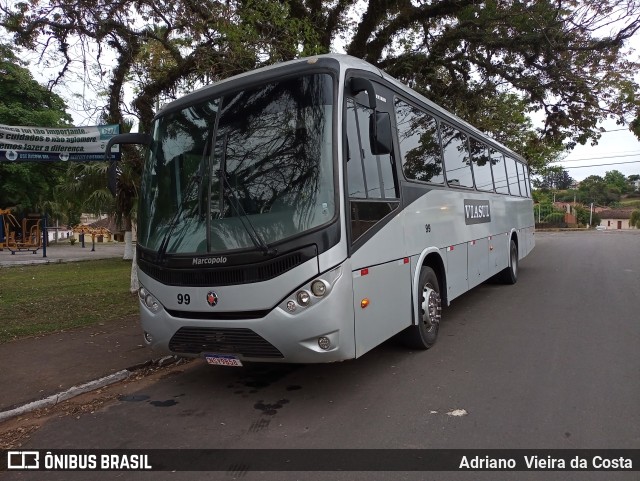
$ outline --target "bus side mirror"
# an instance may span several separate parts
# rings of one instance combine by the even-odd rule
[[[390,154],[393,148],[391,122],[389,113],[385,112],[374,111],[370,116],[370,140],[371,150],[374,155],[381,155]]]
[[[105,149],[105,160],[109,162],[109,166],[107,170],[108,182],[108,189],[114,197],[116,196],[117,178],[117,160],[111,156],[111,149],[114,144],[137,144],[139,145],[150,146],[152,140],[150,134],[138,133],[127,133],[113,136],[109,140]]]

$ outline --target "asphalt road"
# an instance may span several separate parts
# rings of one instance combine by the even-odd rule
[[[426,352],[410,352],[392,339],[358,360],[330,365],[256,365],[246,368],[213,368],[198,361],[93,413],[51,419],[35,433],[23,448],[404,448],[594,448],[640,448],[640,232],[537,233],[534,252],[520,263],[519,281],[515,286],[484,284],[455,300],[445,312],[437,346]],[[199,473],[91,473],[91,479],[315,479],[319,480],[476,479],[640,479],[640,472],[524,473],[283,472],[255,472],[238,465],[225,472]],[[85,473],[13,473],[6,479],[88,479]],[[469,414],[459,417],[446,414],[460,408]]]

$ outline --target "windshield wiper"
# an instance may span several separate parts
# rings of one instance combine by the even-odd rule
[[[202,215],[201,208],[201,197],[202,181],[204,177],[203,172],[203,164],[206,157],[210,139],[210,135],[208,135],[204,146],[200,164],[198,168],[198,172],[192,175],[187,185],[183,191],[184,194],[178,207],[170,222],[168,231],[163,236],[157,255],[157,261],[162,260],[165,256],[171,236],[185,210],[186,200],[190,197],[195,186],[198,185],[198,191],[197,208],[199,215]]]
[[[163,237],[158,251],[157,258],[158,261],[162,260],[166,253],[171,236],[185,210],[185,202],[183,198],[170,222],[168,230]],[[185,189],[186,195],[185,197],[191,195],[194,186],[200,181],[201,177],[199,174],[194,174],[190,179],[189,183]]]
[[[268,246],[261,237],[251,222],[228,180],[226,172],[226,156],[228,133],[225,133],[223,142],[220,169],[219,170],[219,176],[221,180],[220,211],[222,216],[224,204],[224,193],[229,192],[232,201],[228,203],[238,216],[243,227],[246,231],[255,246],[260,249],[265,256],[277,254],[277,250]],[[248,228],[245,223],[245,219],[249,226]]]

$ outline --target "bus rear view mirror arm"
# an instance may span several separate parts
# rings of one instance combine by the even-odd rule
[[[111,149],[114,144],[135,144],[147,146],[151,145],[151,137],[149,134],[141,133],[126,133],[113,136],[108,142],[105,149],[105,160],[110,162],[107,172],[108,178],[108,186],[109,190],[114,197],[116,196],[117,177],[116,160],[111,158]]]
[[[350,80],[350,86],[351,90],[354,95],[358,94],[359,92],[366,91],[369,99],[369,107],[375,111],[377,104],[375,91],[372,83],[370,80],[363,78],[355,77]]]

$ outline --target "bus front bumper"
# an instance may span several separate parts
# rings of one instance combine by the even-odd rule
[[[173,316],[161,306],[156,313],[151,310],[140,300],[141,323],[146,344],[154,350],[191,357],[202,357],[207,354],[227,354],[236,356],[240,361],[295,363],[320,363],[341,361],[355,358],[354,321],[353,300],[350,271],[337,279],[328,296],[305,308],[298,307],[291,313],[281,304],[268,312],[267,316],[257,319],[232,319],[228,320],[188,318],[188,312],[181,312],[179,317]]]

